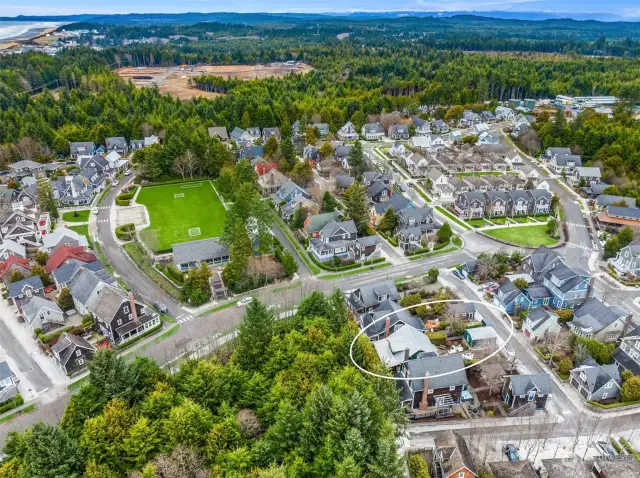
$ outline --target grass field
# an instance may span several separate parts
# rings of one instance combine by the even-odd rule
[[[62,219],[67,222],[88,222],[89,218],[90,210],[80,210],[76,211],[68,211],[63,213]],[[77,216],[74,215],[77,213]]]
[[[222,204],[209,181],[192,183],[182,183],[160,186],[144,187],[138,195],[137,202],[146,206],[150,217],[151,226],[141,232],[141,236],[147,245],[155,251],[169,251],[172,244],[220,236],[223,232],[226,213]],[[190,236],[189,229],[200,228],[200,235]],[[184,194],[184,198],[175,198],[174,194]],[[199,187],[187,186],[201,184]]]
[[[484,233],[491,237],[517,245],[532,247],[537,247],[541,245],[550,246],[555,244],[559,241],[548,235],[546,223],[542,225],[534,225],[530,226],[506,228],[485,230]]]

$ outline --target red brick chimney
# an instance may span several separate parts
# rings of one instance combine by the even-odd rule
[[[391,323],[390,317],[387,317],[385,323],[385,338],[389,336],[390,335],[390,331]]]
[[[420,410],[424,411],[427,409],[428,405],[428,393],[430,382],[430,380],[428,376],[424,378],[423,387],[424,388],[422,396],[419,407]]]
[[[130,310],[133,317],[133,322],[138,322],[138,318],[136,306],[133,292],[129,292],[128,296],[129,298],[130,306]]]

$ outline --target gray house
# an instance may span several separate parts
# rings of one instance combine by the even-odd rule
[[[515,410],[534,401],[536,410],[545,410],[547,399],[551,396],[552,388],[552,384],[550,375],[546,373],[539,374],[521,375],[514,375],[505,377],[505,381],[502,393],[505,402],[509,407],[510,410]]]
[[[22,305],[22,314],[25,321],[33,331],[39,329],[45,332],[64,325],[65,321],[65,317],[64,312],[60,309],[56,303],[42,297],[34,296],[27,302]]]
[[[309,250],[318,260],[323,261],[332,260],[334,256],[345,258],[350,258],[350,250],[353,246],[353,242],[357,237],[357,230],[354,221],[350,220],[339,222],[331,219],[322,229],[317,237],[309,239]]]
[[[622,338],[619,346],[614,352],[613,357],[614,363],[618,366],[620,371],[629,370],[635,375],[640,375],[640,327],[636,327],[628,333]]]
[[[615,306],[609,306],[603,303],[598,298],[591,298],[578,307],[574,312],[573,320],[567,323],[573,333],[579,337],[594,338],[603,342],[614,342],[618,340],[623,333],[628,321],[629,325],[631,318],[622,308]]]
[[[208,135],[211,137],[217,138],[219,141],[226,142],[229,140],[229,136],[226,127],[210,127],[206,130],[208,131]]]
[[[109,153],[114,151],[121,155],[126,155],[129,150],[129,145],[124,137],[109,137],[105,139],[106,148],[106,152]]]
[[[56,344],[51,349],[58,364],[64,373],[70,375],[86,366],[87,361],[92,359],[97,349],[85,339],[79,336],[69,334],[65,332],[61,336]]]
[[[585,400],[592,401],[600,401],[618,398],[622,382],[618,368],[616,364],[602,365],[597,364],[593,359],[589,358],[582,364],[570,371],[570,383],[580,394]]]
[[[182,271],[186,271],[191,268],[200,266],[199,265],[205,262],[208,266],[222,264],[228,262],[230,255],[228,247],[220,242],[220,238],[212,238],[186,242],[172,245],[173,255],[173,262],[178,269]]]
[[[372,340],[380,340],[398,331],[407,326],[423,333],[427,330],[424,324],[420,317],[413,315],[408,310],[402,310],[401,306],[392,300],[388,299],[384,301],[374,310],[361,315],[358,320],[361,328],[365,329],[365,334]]]
[[[407,140],[410,137],[408,125],[404,124],[394,124],[389,127],[388,134],[389,138],[396,140],[403,139]]]
[[[41,278],[36,275],[25,278],[22,280],[7,284],[9,296],[16,304],[23,299],[29,299],[36,295],[42,295],[44,288]]]
[[[96,149],[94,142],[70,142],[69,144],[70,152],[70,156],[72,159],[76,159],[80,156],[89,156],[94,154]]]
[[[18,393],[17,386],[18,381],[17,378],[10,368],[7,362],[3,361],[4,362],[0,362],[0,403],[5,402],[11,398],[15,397]]]
[[[386,280],[370,285],[364,286],[354,290],[350,293],[346,295],[346,301],[349,308],[357,315],[375,310],[384,302],[388,300],[396,302],[400,300],[400,296],[393,280]]]
[[[378,141],[382,139],[385,135],[385,131],[383,127],[378,123],[368,123],[363,125],[361,129],[361,136],[365,139],[371,141]]]

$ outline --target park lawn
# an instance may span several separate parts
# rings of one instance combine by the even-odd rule
[[[86,237],[91,248],[92,246],[93,248],[92,243],[93,245],[92,239],[89,234],[88,227],[87,223],[83,225],[69,226],[68,225],[68,229],[72,230]]]
[[[532,221],[526,217],[513,217],[509,218],[519,223],[530,223],[534,221]]]
[[[510,227],[497,229],[493,229],[482,231],[487,235],[491,237],[517,245],[531,247],[537,247],[541,245],[550,246],[555,244],[559,241],[551,237],[547,232],[547,224],[520,227]]]
[[[90,210],[79,210],[77,211],[70,211],[64,212],[62,216],[62,220],[68,222],[88,222],[90,213]],[[73,215],[77,213],[77,216]]]
[[[170,251],[173,244],[220,236],[224,229],[226,211],[209,180],[190,183],[180,183],[161,186],[155,186],[143,187],[137,196],[137,202],[146,206],[149,214],[151,225],[141,232],[141,237],[150,248],[155,251]],[[200,228],[200,235],[190,236],[189,229]],[[184,198],[175,198],[174,194],[184,194]]]
[[[483,219],[471,219],[466,221],[467,223],[468,224],[472,226],[477,228],[480,227],[488,226],[489,224]]]

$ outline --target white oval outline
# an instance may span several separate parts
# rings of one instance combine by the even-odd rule
[[[353,350],[356,340],[370,327],[377,322],[401,311],[415,308],[423,305],[427,305],[439,303],[447,303],[454,302],[478,304],[491,307],[497,310],[500,314],[508,317],[511,324],[510,332],[508,337],[498,349],[486,357],[468,366],[456,370],[433,375],[429,375],[421,377],[411,377],[411,380],[416,380],[446,376],[456,373],[460,371],[464,371],[481,364],[494,356],[502,350],[513,337],[514,327],[513,323],[507,313],[502,310],[495,305],[490,303],[476,300],[462,299],[451,299],[447,300],[428,301],[402,308],[391,312],[375,320],[359,331],[351,343],[349,353],[351,362],[361,371],[371,376],[384,379],[388,379],[396,381],[405,381],[406,377],[385,376],[370,371],[360,366],[355,360],[353,356]]]

